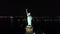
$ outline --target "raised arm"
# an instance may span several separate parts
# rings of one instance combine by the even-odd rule
[[[28,13],[27,10],[29,9],[26,9],[26,13]]]
[[[28,17],[30,14],[30,12],[29,14],[27,10],[29,9],[26,9],[26,13]]]

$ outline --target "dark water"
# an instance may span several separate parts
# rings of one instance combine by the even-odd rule
[[[33,21],[34,32],[36,32],[36,34],[41,34],[39,33],[45,32],[45,34],[56,34],[60,32],[60,22],[57,18],[57,20],[55,19],[51,19],[49,20],[48,18],[48,21],[41,20],[39,21]],[[7,19],[3,20],[5,19],[1,20],[0,18],[0,33],[3,34],[24,34],[25,33],[25,29],[26,23],[22,21],[18,22],[16,17],[15,19],[14,17],[13,22],[12,24],[9,18]],[[54,22],[54,20],[55,20],[55,21]]]

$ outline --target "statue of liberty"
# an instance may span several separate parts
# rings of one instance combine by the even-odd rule
[[[26,33],[24,34],[33,34],[33,30],[32,23],[32,18],[31,13],[28,13],[26,8],[27,18],[27,20],[28,24],[25,29],[26,29]]]
[[[32,18],[31,13],[28,13],[26,8],[27,17],[27,21],[29,26],[33,26],[31,25],[32,23]]]

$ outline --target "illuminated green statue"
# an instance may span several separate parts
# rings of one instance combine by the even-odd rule
[[[32,19],[31,13],[28,13],[26,8],[27,18],[28,25],[30,25],[31,27]]]
[[[26,8],[27,18],[27,22],[28,24],[25,29],[26,29],[26,34],[33,34],[33,30],[32,23],[32,18],[31,13],[28,13]]]

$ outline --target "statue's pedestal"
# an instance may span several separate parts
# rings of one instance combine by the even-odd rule
[[[28,25],[27,27],[26,25],[26,29],[25,27],[26,31],[25,34],[33,34],[33,27]]]

